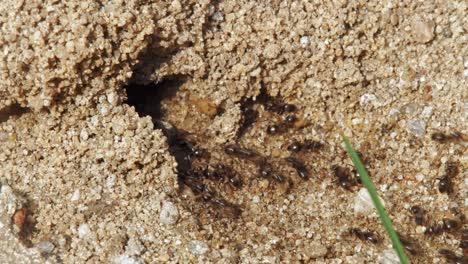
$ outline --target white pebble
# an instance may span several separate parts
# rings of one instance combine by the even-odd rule
[[[0,142],[4,142],[8,140],[8,138],[9,138],[7,133],[3,132],[0,132]]]
[[[114,92],[110,92],[112,93],[107,94],[107,99],[108,103],[112,105],[116,105],[118,101],[118,95]]]
[[[390,109],[389,114],[391,116],[396,116],[400,114],[400,110],[395,108],[391,108],[393,109]]]
[[[411,133],[417,136],[423,136],[426,132],[426,124],[424,121],[420,120],[409,120],[407,123],[407,130]]]
[[[53,251],[55,247],[54,244],[48,241],[42,241],[37,244],[34,246],[42,252],[40,253],[47,254],[51,254]]]
[[[72,195],[71,199],[72,203],[74,201],[76,201],[80,199],[80,192],[77,188],[77,191],[76,189]]]
[[[357,194],[356,195],[354,201],[354,212],[358,214],[370,215],[371,214],[375,212],[374,206],[371,198],[366,188],[361,188]],[[384,201],[381,199],[379,200],[385,205]]]
[[[260,202],[260,197],[256,195],[257,196],[253,196],[252,198],[252,202],[256,204]]]
[[[468,69],[466,69],[463,71],[463,75],[466,77],[468,77]]]
[[[81,224],[78,228],[78,234],[79,238],[83,238],[87,236],[91,231],[88,224]]]
[[[300,38],[300,43],[302,47],[305,47],[309,45],[310,44],[310,40],[308,36],[304,36]]]
[[[124,255],[120,255],[115,257],[111,260],[111,263],[116,264],[142,264],[144,263],[142,260],[132,256]]]
[[[386,249],[378,256],[378,260],[379,264],[398,264],[400,263],[399,258],[395,251],[392,249]]]
[[[89,136],[86,129],[82,129],[80,133],[80,138],[85,141],[86,140],[90,137]]]
[[[164,224],[171,225],[176,223],[178,219],[179,215],[178,209],[174,203],[168,201],[164,201],[163,204],[160,214],[160,222]]]
[[[420,182],[424,180],[424,175],[420,173],[416,174],[416,179],[419,183]]]
[[[377,100],[377,97],[373,94],[365,93],[367,94],[363,94],[360,98],[360,102],[361,106],[364,106],[370,104],[368,103],[372,103]]]
[[[218,11],[217,11],[213,13],[212,18],[214,21],[221,22],[224,20],[224,16],[223,13],[222,13]]]
[[[109,190],[110,189],[114,186],[116,178],[116,176],[114,175],[110,175],[106,180],[106,186]]]
[[[188,249],[192,254],[199,255],[205,254],[209,249],[207,244],[206,243],[202,241],[195,240],[188,243]]]
[[[422,112],[422,115],[425,117],[430,117],[433,111],[433,107],[431,106],[425,106]]]

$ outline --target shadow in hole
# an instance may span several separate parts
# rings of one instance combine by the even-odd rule
[[[172,76],[156,84],[141,85],[137,84],[131,84],[123,88],[126,90],[128,99],[125,103],[131,106],[134,106],[140,116],[150,116],[156,129],[161,129],[167,138],[170,152],[173,155],[177,162],[178,178],[179,181],[184,181],[184,175],[186,175],[191,168],[191,157],[193,150],[193,146],[186,138],[186,134],[173,126],[164,122],[164,112],[161,108],[161,101],[168,98],[172,98],[176,94],[180,86],[185,82],[185,77],[177,75],[178,76]]]
[[[174,97],[178,90],[185,80],[184,76],[179,76],[178,75],[169,77],[158,83],[153,83],[145,85],[137,84],[130,84],[124,87],[126,91],[128,99],[125,103],[131,106],[134,106],[139,115],[143,117],[149,115],[157,128],[161,128],[160,120],[163,119],[164,114],[161,108],[161,101],[165,99]]]
[[[29,109],[24,107],[22,107],[18,104],[13,104],[0,110],[0,123],[7,121],[11,116],[20,116],[25,113],[29,112]]]

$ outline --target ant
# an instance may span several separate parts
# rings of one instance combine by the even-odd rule
[[[333,165],[332,168],[334,174],[338,179],[339,185],[343,188],[349,191],[355,186],[359,183],[358,182],[355,178],[353,178],[350,173],[349,170],[344,167],[337,165]]]
[[[238,218],[240,215],[242,211],[238,206],[229,202],[224,199],[215,197],[213,197],[207,201],[219,208],[228,216],[232,218]]]
[[[290,157],[285,158],[286,161],[291,164],[291,165],[297,172],[299,176],[300,177],[305,180],[307,180],[309,177],[309,173],[307,167],[301,161],[294,157],[290,156]]]
[[[418,225],[423,225],[425,221],[424,212],[422,208],[416,205],[410,208],[411,213],[415,216],[415,223]]]
[[[239,128],[237,132],[236,136],[238,139],[242,137],[248,129],[249,129],[259,116],[257,111],[253,108],[254,103],[252,99],[251,98],[245,99],[247,98],[243,98],[241,101],[241,105],[240,107],[242,115],[242,120]]]
[[[278,114],[289,113],[296,111],[297,107],[296,106],[292,104],[284,103],[279,97],[273,98],[265,94],[264,94],[263,98],[260,99],[263,100],[265,109],[266,111],[273,112]]]
[[[299,152],[302,150],[311,150],[313,151],[321,149],[323,147],[323,143],[322,143],[318,141],[307,141],[303,143],[297,142],[298,141],[293,141],[287,148],[288,151],[293,152]]]
[[[231,144],[226,146],[225,146],[224,150],[226,154],[234,156],[241,158],[248,159],[255,157],[257,154],[255,151],[245,148],[240,147],[236,145]]]
[[[354,235],[360,239],[360,240],[369,242],[373,244],[378,244],[379,242],[378,236],[373,233],[372,231],[366,230],[363,231],[357,228],[352,228],[348,231],[353,235]]]
[[[397,233],[400,241],[402,244],[405,250],[409,252],[410,254],[414,255],[418,255],[422,250],[420,245],[415,241],[407,237],[403,236],[399,233]]]
[[[438,235],[444,232],[452,232],[459,229],[461,227],[460,222],[454,219],[450,219],[444,218],[441,222],[435,223],[427,227],[426,232],[425,230],[424,234],[429,235]]]
[[[265,161],[262,161],[260,164],[259,168],[259,172],[262,177],[267,178],[272,178],[278,182],[282,184],[285,180],[284,176],[278,173],[273,170],[272,166]]]
[[[459,171],[457,163],[453,162],[448,162],[445,166],[445,173],[443,177],[439,178],[437,178],[439,181],[438,188],[439,192],[444,193],[451,194],[453,193],[453,189],[452,178],[458,175]]]
[[[446,249],[441,249],[440,251],[439,249],[439,254],[440,254],[445,257],[445,258],[449,263],[460,264],[464,264],[468,263],[468,258],[464,256],[460,256],[456,255],[453,251]]]
[[[217,164],[214,173],[212,174],[218,178],[222,178],[227,179],[230,185],[237,189],[241,188],[243,184],[232,168],[226,165],[222,164]]]
[[[453,132],[447,135],[441,132],[436,132],[431,135],[431,139],[437,142],[442,144],[450,142],[456,142],[465,141],[464,135],[462,133],[458,132]]]
[[[465,255],[466,254],[468,250],[468,229],[466,228],[464,228],[461,233],[461,240],[459,246],[463,251]]]

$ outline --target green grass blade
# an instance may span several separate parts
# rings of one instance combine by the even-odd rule
[[[346,150],[358,172],[363,184],[368,191],[375,207],[376,207],[379,216],[392,242],[394,248],[402,264],[406,264],[409,263],[408,257],[406,255],[404,249],[387,213],[379,198],[375,187],[358,155],[351,145],[347,137],[342,135]]]

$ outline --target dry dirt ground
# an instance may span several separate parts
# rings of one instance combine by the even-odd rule
[[[467,263],[468,230],[466,225],[467,193],[468,78],[467,1],[196,1],[192,0],[158,1],[10,1],[0,2],[0,94],[0,263],[159,263],[399,263],[366,191],[361,185],[342,144],[340,134],[348,135],[361,155],[413,263]]]

